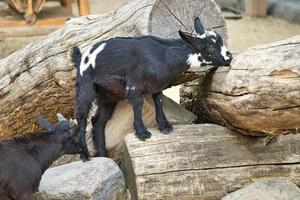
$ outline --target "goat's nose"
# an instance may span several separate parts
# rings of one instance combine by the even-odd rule
[[[226,60],[230,62],[233,58],[232,54],[228,51],[227,53],[226,51],[226,56],[229,58]]]
[[[230,57],[231,58],[232,58],[232,54],[228,51],[226,52],[226,56]]]

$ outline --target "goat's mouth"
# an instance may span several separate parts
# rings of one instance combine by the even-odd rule
[[[230,66],[231,62],[231,59],[227,60],[217,61],[213,61],[212,65],[217,66]]]

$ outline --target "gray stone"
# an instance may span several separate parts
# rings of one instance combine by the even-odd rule
[[[292,182],[287,179],[281,178],[272,178],[256,182],[245,187],[222,198],[222,200],[261,200],[293,200],[300,199],[300,189]]]
[[[123,174],[116,163],[112,160],[107,158],[94,158],[88,162],[79,161],[64,165],[48,169],[43,176],[40,185],[38,193],[34,195],[34,200],[105,200],[121,200],[126,199],[126,188]]]

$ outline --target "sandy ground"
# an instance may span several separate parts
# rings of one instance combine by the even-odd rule
[[[236,53],[244,50],[250,47],[265,43],[268,43],[288,38],[300,34],[300,25],[290,23],[279,19],[275,19],[271,17],[263,18],[252,18],[247,16],[243,16],[243,18],[239,20],[227,20],[228,34],[228,47],[232,52]],[[129,0],[90,0],[91,6],[91,14],[97,14],[104,13],[116,8],[123,4]],[[179,87],[173,87],[163,92],[177,102],[179,102]],[[77,16],[77,7],[75,3],[73,5],[73,11]],[[41,12],[41,16],[43,17],[48,14],[46,8],[43,15]],[[1,3],[0,8],[1,10]],[[1,52],[1,45],[0,50]],[[2,7],[3,10],[3,4]]]

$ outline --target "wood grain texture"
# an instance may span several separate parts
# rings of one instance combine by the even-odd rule
[[[185,85],[187,88],[182,90],[182,102],[188,108],[198,115],[200,119],[206,117],[211,121],[218,124],[225,125],[242,133],[250,135],[277,135],[291,133],[299,133],[300,129],[300,69],[299,65],[300,61],[300,35],[292,38],[285,40],[252,48],[235,55],[230,68],[219,67],[214,73],[200,81]]]
[[[210,124],[204,124],[202,125],[177,125],[171,135],[164,135],[155,130],[151,130],[153,134],[152,138],[145,142],[141,142],[132,134],[126,136],[122,167],[129,187],[135,199],[219,199],[227,193],[237,190],[258,179],[269,177],[286,177],[294,181],[299,185],[300,167],[300,149],[299,145],[300,139],[300,135],[290,135],[280,136],[277,141],[269,145],[265,145],[265,139],[246,136],[241,135],[226,128],[221,126]]]
[[[74,107],[74,84],[75,70],[70,60],[70,51],[73,46],[78,45],[83,51],[91,45],[102,40],[118,36],[138,36],[150,34],[157,35],[163,37],[178,37],[177,34],[178,29],[186,30],[182,23],[188,28],[192,28],[193,20],[192,16],[199,16],[205,25],[213,27],[221,27],[216,30],[226,38],[226,32],[225,21],[220,10],[215,3],[211,0],[198,1],[194,0],[185,1],[173,0],[135,0],[111,12],[100,15],[91,15],[78,18],[74,18],[66,22],[64,27],[50,34],[46,37],[23,48],[6,58],[0,60],[0,137],[9,136],[36,129],[35,121],[39,114],[43,114],[53,122],[56,112],[60,112],[68,117],[73,117]],[[190,15],[190,19],[185,17]]]

